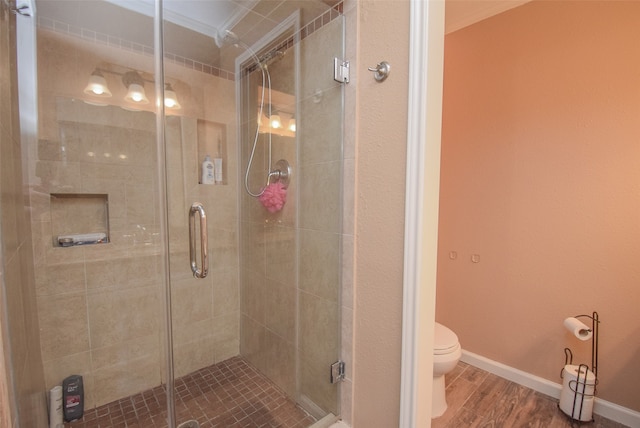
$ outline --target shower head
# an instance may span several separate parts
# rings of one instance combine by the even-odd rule
[[[218,31],[214,39],[215,42],[219,49],[220,48],[230,45],[238,46],[242,45],[244,48],[244,44],[236,34],[230,30],[225,30],[221,32]]]
[[[234,46],[237,48],[242,48],[246,50],[251,56],[255,61],[255,65],[260,68],[263,69],[265,66],[262,59],[258,57],[255,51],[247,44],[240,39],[233,31],[229,30],[225,30],[221,32],[217,32],[214,40],[219,49],[226,46]]]

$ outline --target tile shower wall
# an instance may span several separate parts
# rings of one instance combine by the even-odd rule
[[[338,359],[340,338],[340,305],[342,210],[342,89],[332,76],[333,57],[342,57],[342,22],[340,18],[318,28],[300,42],[300,91],[298,100],[297,138],[273,137],[273,161],[284,157],[293,165],[293,179],[287,193],[287,201],[282,213],[270,214],[260,206],[259,202],[245,194],[242,198],[242,249],[241,274],[242,328],[241,349],[243,356],[274,380],[291,396],[314,403],[325,411],[337,414],[337,386],[329,383],[329,366]],[[283,58],[269,65],[274,90],[294,95],[294,56],[292,48]],[[266,172],[261,165],[252,169],[252,182],[257,189]],[[262,139],[258,147],[264,150],[268,141]],[[264,159],[264,153],[260,151],[258,159]],[[250,147],[244,147],[244,158]],[[255,120],[250,113],[248,121]]]
[[[103,404],[161,384],[164,380],[164,284],[160,242],[156,170],[155,115],[149,111],[128,111],[116,106],[96,106],[82,102],[84,85],[95,66],[115,66],[152,71],[152,58],[144,53],[127,51],[117,46],[98,46],[94,42],[40,28],[38,35],[40,126],[38,147],[31,147],[29,169],[33,219],[36,286],[46,387],[50,388],[72,373],[84,376],[87,408]],[[231,80],[185,67],[168,60],[166,70],[183,107],[179,115],[167,117],[168,193],[171,208],[169,218],[176,373],[177,377],[239,353],[236,194],[235,179],[222,186],[198,185],[197,118],[212,122],[220,129],[227,148],[226,175],[235,178],[234,84]],[[110,244],[65,248],[52,245],[50,193],[107,194]],[[211,262],[210,277],[198,282],[191,277],[188,258],[187,210],[194,199],[203,203],[208,212]],[[124,87],[117,77],[106,75],[115,100],[124,98]],[[66,223],[81,222],[72,215]]]
[[[47,422],[46,401],[44,393],[44,380],[38,331],[31,237],[30,215],[22,181],[23,173],[22,153],[19,116],[16,56],[16,16],[9,12],[4,1],[0,6],[0,234],[2,245],[0,252],[0,283],[2,287],[0,311],[2,342],[0,360],[0,426],[44,426]]]

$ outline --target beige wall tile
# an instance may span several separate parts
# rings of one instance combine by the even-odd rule
[[[213,338],[209,336],[194,337],[192,341],[182,343],[178,346],[174,346],[174,372],[176,377],[180,377],[192,372],[208,366],[214,363],[214,349]]]
[[[322,162],[339,161],[342,156],[342,120],[342,86],[336,86],[323,91],[321,97],[304,99],[300,102],[299,139],[305,143],[300,146],[300,161],[302,165]]]
[[[90,349],[86,296],[84,292],[38,297],[38,311],[42,352],[44,361],[84,352]]]
[[[232,270],[237,272],[238,264],[238,234],[237,230],[228,230],[216,228],[211,231],[209,240],[210,256],[210,267],[212,271]],[[260,254],[256,252],[256,257],[259,258]]]
[[[232,313],[224,315],[213,318],[212,329],[215,343],[222,343],[237,339],[239,332],[240,324],[240,319],[237,313]]]
[[[70,262],[45,266],[40,265],[36,266],[36,291],[38,296],[42,296],[67,293],[80,292],[85,291],[85,267],[84,262]]]
[[[267,280],[266,287],[267,289],[265,302],[267,309],[265,317],[265,324],[269,330],[291,343],[295,343],[297,309],[296,300],[296,290],[295,286],[291,284],[287,284],[272,280]]]
[[[310,195],[299,202],[300,218],[300,226],[304,228],[340,233],[341,195],[341,162],[326,162],[328,163],[306,165],[300,168],[300,195]]]
[[[266,277],[277,281],[291,285],[295,285],[296,265],[297,259],[296,255],[298,252],[296,238],[297,234],[294,228],[272,225],[266,229]]]
[[[243,222],[241,226],[241,245],[243,249],[243,254],[241,260],[241,269],[264,274],[266,267],[266,258],[265,225],[262,223],[255,223]]]
[[[71,165],[71,167],[63,161],[37,161],[35,165],[35,172],[36,176],[39,180],[40,191],[51,193],[76,193],[81,192],[82,175],[78,165]]]
[[[160,384],[160,373],[156,365],[150,364],[147,358],[138,358],[120,362],[118,364],[93,371],[96,388],[94,390],[95,404],[99,406],[113,401],[145,390],[151,388]]]
[[[179,281],[172,285],[172,317],[174,326],[181,326],[190,324],[212,318],[213,314],[213,290],[210,284],[202,284],[201,280],[192,277],[191,279]]]
[[[214,333],[213,322],[213,318],[207,318],[200,321],[195,321],[191,323],[178,325],[173,324],[173,338],[175,346],[179,346],[182,344],[196,341],[199,337],[213,337]]]
[[[252,271],[242,270],[241,273],[242,287],[240,291],[241,305],[241,310],[243,314],[262,324],[264,324],[266,307],[265,305],[266,293],[266,279],[260,273]]]
[[[307,230],[300,230],[300,261],[299,284],[300,289],[304,291],[334,302],[338,302],[340,295],[340,268],[341,264],[340,245],[340,236],[336,234]]]
[[[87,298],[91,340],[91,347],[98,348],[113,345],[125,340],[148,336],[157,333],[160,323],[161,307],[158,287],[142,287],[133,289],[119,290],[90,294]]]
[[[214,343],[214,355],[215,363],[217,363],[238,355],[240,355],[240,344],[239,339],[235,339],[227,341]]]
[[[337,359],[339,348],[339,337],[340,315],[339,307],[335,302],[331,302],[301,291],[299,303],[300,307],[299,313],[300,319],[299,346],[301,353],[301,357],[320,364],[324,364],[327,367]]]
[[[132,273],[127,258],[117,258],[112,260],[107,259],[91,261],[86,261],[86,286],[88,292],[93,293],[105,288],[127,288],[129,285],[129,275]]]
[[[267,370],[265,357],[266,335],[266,329],[262,324],[255,321],[249,317],[243,314],[240,319],[241,323],[240,350],[242,356],[259,370],[263,371]]]
[[[159,334],[151,334],[151,335],[139,337],[131,340],[124,340],[113,345],[100,348],[95,348],[91,350],[91,367],[95,370],[106,368],[120,364],[124,361],[143,358],[147,360],[151,366],[159,364],[160,348]]]
[[[212,278],[213,296],[213,312],[214,316],[218,316],[232,313],[236,314],[239,312],[240,306],[239,280],[237,271],[233,270],[220,272],[216,271],[211,273]]]
[[[284,390],[286,394],[295,399],[296,397],[296,351],[293,343],[268,330],[266,330],[266,345],[264,357],[265,359],[265,374],[273,381]]]

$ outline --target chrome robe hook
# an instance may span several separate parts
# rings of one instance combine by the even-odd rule
[[[376,65],[376,67],[369,67],[368,70],[375,73],[374,76],[375,80],[380,82],[386,79],[390,73],[390,69],[391,67],[389,63],[384,60]]]

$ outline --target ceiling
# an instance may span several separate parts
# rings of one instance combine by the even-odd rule
[[[480,21],[531,1],[532,0],[446,0],[445,13],[445,33],[449,33],[460,29]]]
[[[251,45],[296,10],[300,10],[302,26],[319,16],[338,0],[164,0],[164,17],[166,21],[164,42],[166,51],[204,63],[227,69],[233,69],[233,57],[239,52],[222,52],[218,46],[225,30],[233,30],[246,44]],[[36,0],[38,15],[81,28],[85,28],[110,36],[148,46],[153,46],[153,30],[154,0],[111,0],[97,1],[75,0]],[[530,0],[446,0],[445,31],[449,33],[525,3]],[[235,48],[226,46],[227,51]]]

